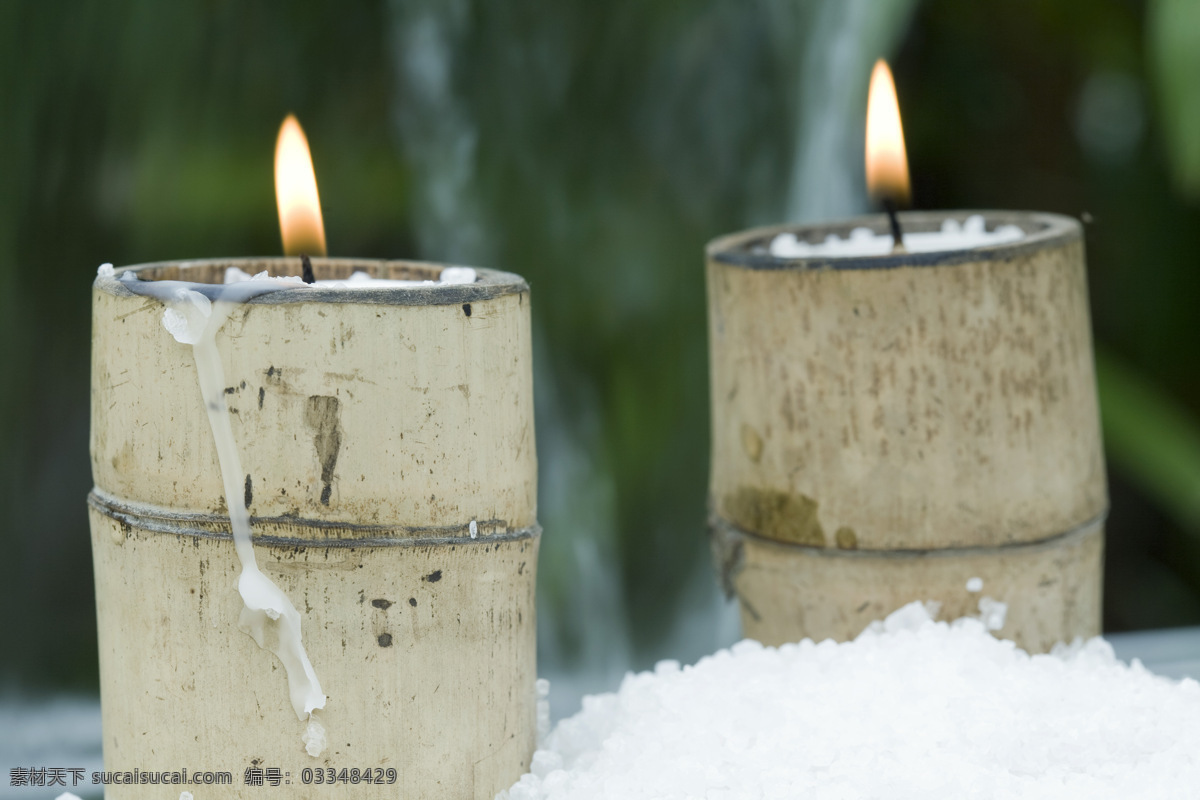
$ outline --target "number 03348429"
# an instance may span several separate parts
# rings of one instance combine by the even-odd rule
[[[338,770],[329,766],[329,768],[306,768],[301,771],[301,783],[306,784],[333,784],[337,783],[350,784],[394,784],[398,777],[396,768],[355,768]]]

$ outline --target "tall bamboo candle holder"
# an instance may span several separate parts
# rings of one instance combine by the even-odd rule
[[[280,768],[291,797],[488,798],[510,785],[528,768],[536,737],[534,590],[538,541],[528,286],[517,275],[482,269],[475,284],[343,291],[309,288],[272,291],[237,307],[217,336],[259,565],[293,601],[303,620],[303,641],[329,701],[319,715],[329,742],[319,758],[307,755],[279,660],[235,628],[242,604],[222,478],[191,351],[162,330],[163,302],[132,292],[119,277],[98,277],[94,287],[91,450],[95,488],[89,497],[99,624],[104,746],[106,770],[229,770],[233,786],[203,786],[204,798],[245,797],[244,769]],[[226,266],[297,275],[297,259],[159,263],[130,269],[142,278],[219,283]],[[344,278],[357,269],[382,278],[437,278],[441,266],[417,263],[313,259],[317,278]],[[326,776],[329,768],[371,770],[373,779],[394,768],[394,782],[316,784],[307,768]],[[163,786],[107,786],[109,800],[162,798]]]
[[[808,638],[851,639],[870,622],[913,600],[937,600],[945,619],[976,613],[982,595],[1008,604],[1007,619],[999,634],[1035,652],[1100,630],[1101,571],[1107,492],[1099,424],[1081,227],[1072,219],[1048,214],[984,212],[988,228],[1016,224],[1025,234],[1016,242],[967,250],[844,258],[777,258],[767,246],[781,232],[815,243],[861,226],[885,234],[887,219],[877,216],[824,226],[764,228],[717,239],[707,247],[712,399],[711,530],[720,574],[728,591],[739,600],[745,635],[772,644]],[[911,213],[903,216],[905,232],[935,231],[951,213]],[[982,579],[982,592],[967,590],[970,578]]]

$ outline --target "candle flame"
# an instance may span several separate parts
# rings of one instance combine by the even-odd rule
[[[866,126],[866,172],[868,193],[875,199],[892,201],[899,205],[907,205],[910,199],[910,184],[905,145],[896,92],[891,72],[885,60],[881,59],[875,63],[870,82]]]
[[[282,123],[277,140],[275,156],[275,181],[278,211],[284,251],[287,255],[325,256],[326,252],[325,236],[314,170],[306,137],[295,116],[290,113]]]

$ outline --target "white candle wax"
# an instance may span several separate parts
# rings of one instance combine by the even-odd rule
[[[984,217],[973,214],[961,224],[955,219],[946,219],[939,230],[926,232],[904,232],[902,239],[908,253],[923,253],[962,250],[1013,242],[1026,236],[1020,227],[1013,225],[1000,225],[990,232],[986,228]],[[813,243],[802,240],[792,233],[783,233],[776,236],[769,245],[770,254],[779,258],[831,257],[835,258],[891,255],[895,244],[890,233],[878,234],[867,227],[852,229],[846,239],[830,233],[822,242]]]
[[[237,480],[243,473],[233,434],[224,392],[225,380],[214,337],[236,306],[260,294],[287,287],[289,282],[247,280],[222,288],[214,300],[189,287],[199,285],[168,281],[139,283],[138,289],[165,302],[163,326],[179,343],[191,345],[221,469],[235,548],[242,567],[237,586],[244,604],[237,626],[261,647],[271,650],[285,667],[292,706],[298,718],[309,720],[303,739],[307,752],[314,757],[320,754],[324,740],[323,729],[313,712],[324,707],[327,700],[302,642],[301,615],[281,589],[258,568],[251,539],[250,517]]]
[[[398,280],[374,278],[364,271],[356,271],[346,280],[318,280],[308,285],[323,288],[366,289],[468,284],[475,282],[477,278],[476,271],[469,267],[444,267],[439,275],[438,280]],[[268,281],[303,284],[301,277],[293,276],[271,277],[264,271],[252,276],[239,268],[230,266],[225,270],[224,284],[232,284],[250,281]]]
[[[122,272],[118,278],[134,292],[159,299],[164,303],[163,326],[178,342],[191,346],[222,474],[235,549],[242,567],[237,586],[244,605],[237,626],[280,660],[286,673],[291,703],[299,720],[308,720],[301,740],[308,755],[319,757],[328,743],[325,729],[315,712],[325,707],[326,697],[302,641],[300,612],[279,587],[258,568],[251,537],[250,518],[237,477],[244,474],[234,439],[224,392],[225,380],[214,338],[235,308],[255,297],[280,290],[317,288],[350,290],[471,284],[477,280],[477,271],[468,267],[444,267],[436,280],[394,280],[373,278],[361,270],[344,280],[321,280],[308,285],[298,276],[271,277],[264,271],[252,276],[237,267],[227,267],[222,285],[173,280],[141,281],[133,271]],[[100,277],[112,277],[117,273],[111,263],[104,263],[97,271]],[[470,522],[472,539],[477,531],[474,521]]]

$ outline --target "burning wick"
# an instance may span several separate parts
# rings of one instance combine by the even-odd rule
[[[898,214],[896,204],[894,200],[890,198],[883,198],[882,205],[888,217],[890,229],[893,240],[893,253],[900,253],[907,252],[903,240],[903,232],[898,218]]]
[[[905,252],[902,233],[896,209],[909,205],[911,195],[905,144],[894,82],[886,62],[881,59],[875,63],[870,82],[866,123],[866,137],[865,160],[868,194],[880,201],[888,216],[894,244],[892,252]]]
[[[311,284],[315,283],[315,278],[310,258],[307,254],[302,254],[300,255],[302,267],[302,280],[307,284]]]

